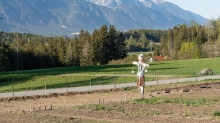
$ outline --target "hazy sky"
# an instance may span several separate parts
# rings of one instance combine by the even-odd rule
[[[182,8],[182,9],[191,11],[204,17],[208,19],[213,19],[211,18],[218,19],[219,16],[220,18],[220,0],[163,0],[165,1],[173,3],[177,5]]]

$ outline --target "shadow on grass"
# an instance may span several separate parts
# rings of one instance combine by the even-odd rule
[[[72,82],[74,81],[65,83],[59,83],[48,86],[52,88],[58,88],[65,87],[69,86],[67,87],[79,87],[86,86],[90,86],[90,82],[92,86],[99,85],[112,84],[114,83],[114,79],[115,79],[119,78],[116,76],[112,76],[114,77],[99,77],[94,79],[88,80],[78,81]]]
[[[18,75],[20,76],[14,75],[16,76],[4,76],[0,77],[0,85],[1,87],[4,86],[12,85],[18,82],[19,82],[23,83],[20,81],[26,81],[31,80],[36,76],[32,75]]]
[[[46,88],[49,89],[65,88],[76,87],[90,86],[90,80],[92,86],[101,85],[113,84],[115,79],[117,79],[117,76],[113,76],[115,77],[99,77],[94,79],[88,80],[79,81],[61,82],[54,84],[49,84],[49,82],[47,83]],[[41,84],[43,85],[39,85],[34,87],[24,87],[16,88],[15,86],[14,91],[20,91],[35,90],[41,90],[45,89],[45,85]]]
[[[131,67],[131,65],[130,64],[127,64],[123,65],[109,65],[95,66],[91,66],[73,67],[69,67],[55,68],[45,69],[27,70],[22,71],[4,72],[0,73],[0,85],[5,86],[12,84],[16,82],[25,82],[31,80],[36,77],[41,77],[49,75],[53,75],[70,74],[75,74],[86,73],[90,74],[99,72],[102,73],[117,73],[122,69],[127,67]]]

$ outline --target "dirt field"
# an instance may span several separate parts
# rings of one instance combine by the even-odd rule
[[[116,122],[123,123],[127,122],[134,123],[153,123],[157,122],[166,123],[215,123],[220,122],[219,115],[220,117],[220,83],[206,84],[191,86],[165,89],[160,91],[150,92],[145,92],[145,99],[141,99],[141,94],[137,92],[136,88],[119,89],[95,91],[91,92],[77,93],[53,94],[41,96],[6,98],[0,100],[0,122],[9,123],[47,123],[60,122],[67,123],[72,122],[76,123],[87,122],[92,123],[103,122],[107,123]],[[207,99],[206,104],[193,105],[174,103],[169,102],[160,104],[138,103],[134,103],[134,100],[145,101],[149,101],[153,99],[157,99],[159,98],[163,98],[190,99]],[[216,116],[212,114],[216,112]],[[144,89],[147,90],[148,86]]]

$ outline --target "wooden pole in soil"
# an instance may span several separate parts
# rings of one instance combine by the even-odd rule
[[[45,83],[45,96],[46,94],[46,81]]]
[[[114,74],[112,74],[113,81],[114,85],[114,88],[116,88],[116,82],[114,76]]]
[[[177,83],[179,83],[178,78],[178,73],[177,76]],[[177,74],[177,71],[176,72]]]
[[[12,89],[13,97],[14,99],[14,88],[12,84]]]
[[[158,73],[157,75],[157,78],[158,86],[159,84]]]
[[[157,73],[155,73],[155,79],[157,85]]]
[[[90,90],[92,90],[92,86],[91,79],[90,80]]]
[[[66,76],[66,81],[67,91],[68,93],[68,86],[67,82],[67,78]]]

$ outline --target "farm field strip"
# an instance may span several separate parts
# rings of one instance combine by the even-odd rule
[[[101,123],[105,122],[112,123],[119,122],[117,123],[132,122],[147,122],[151,123],[158,122],[163,122],[176,123],[176,122],[183,123],[190,122],[219,123],[220,112],[219,110],[220,104],[219,92],[220,86],[219,81],[210,81],[196,82],[175,83],[166,85],[159,85],[147,86],[145,94],[145,98],[141,100],[141,95],[137,92],[136,88],[113,90],[102,90],[92,93],[80,93],[71,95],[61,95],[57,96],[53,94],[47,97],[38,98],[37,96],[33,96],[33,98],[26,98],[19,100],[10,100],[8,98],[0,102],[1,103],[0,108],[2,109],[0,112],[0,122],[42,122],[42,120],[46,122],[63,122],[67,123],[76,122],[92,122]],[[181,88],[188,89],[188,91],[180,91],[183,89]],[[166,93],[166,89],[170,89],[170,92]],[[52,105],[53,109],[48,109],[50,105]],[[43,109],[46,105],[47,110]],[[161,88],[158,91],[157,87]],[[33,110],[30,110],[30,106]]]
[[[12,90],[12,86],[14,86],[14,91],[35,90],[44,89],[46,83],[47,87],[52,89],[53,88],[76,87],[94,85],[102,85],[128,83],[136,81],[136,74],[132,74],[131,71],[133,70],[137,72],[137,67],[130,64],[124,64],[120,65],[114,65],[92,66],[73,67],[55,68],[46,69],[30,70],[18,71],[8,72],[0,72],[0,92],[9,92]],[[150,66],[146,75],[146,81],[162,80],[169,79],[174,79],[194,77],[199,77],[198,72],[204,68],[208,68],[213,69],[214,75],[220,75],[220,66],[219,64],[220,58],[209,58],[207,59],[200,59],[184,60],[170,61],[150,63],[149,62]]]

